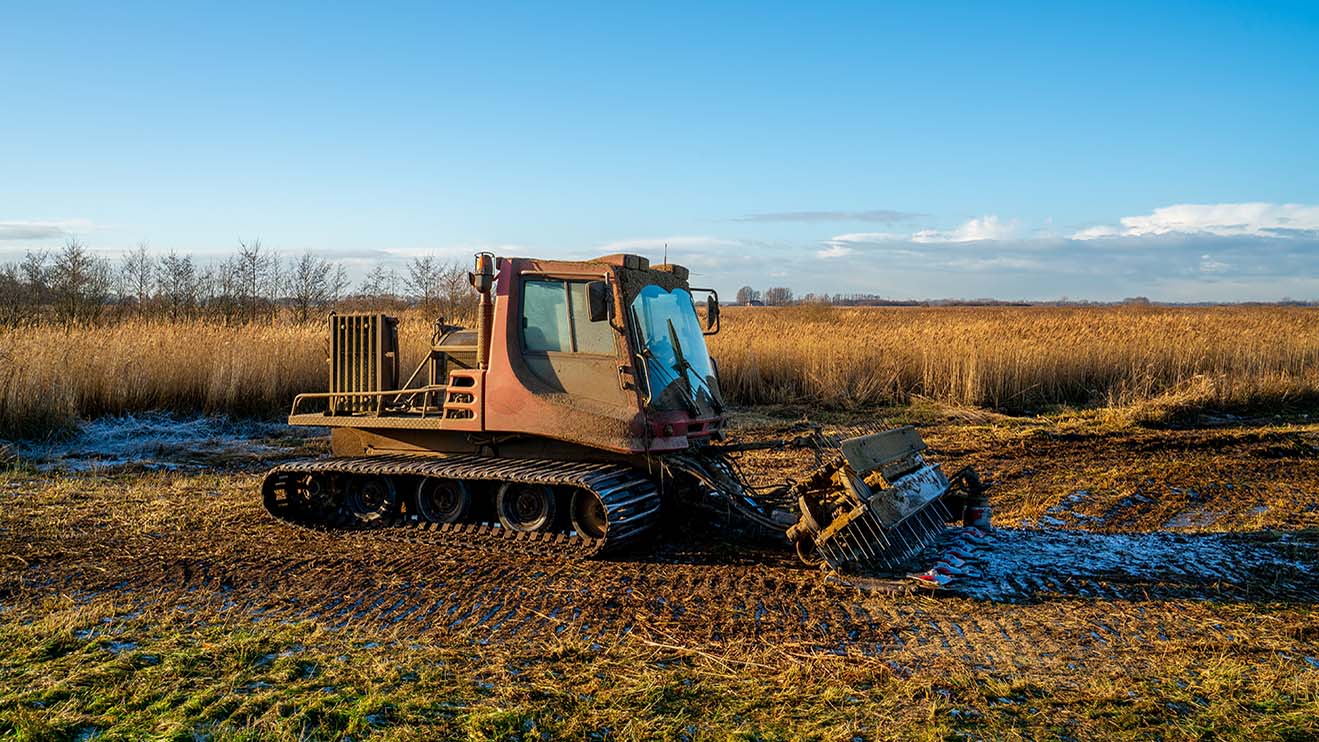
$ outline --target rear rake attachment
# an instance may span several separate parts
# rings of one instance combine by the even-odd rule
[[[804,561],[822,562],[838,573],[880,573],[892,576],[906,575],[931,588],[942,587],[968,573],[968,563],[976,560],[975,547],[985,544],[984,533],[989,527],[990,511],[985,494],[987,488],[969,466],[946,478],[938,464],[926,461],[923,454],[927,447],[913,427],[909,426],[835,442],[820,436],[831,448],[816,449],[822,463],[805,480],[791,485],[786,493],[795,499],[801,516],[786,532]],[[916,565],[931,565],[923,572]]]

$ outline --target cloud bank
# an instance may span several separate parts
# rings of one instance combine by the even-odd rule
[[[925,229],[907,233],[880,232],[844,233],[822,240],[814,249],[814,257],[830,265],[833,276],[869,276],[878,294],[886,291],[899,296],[994,296],[1000,298],[1051,298],[1062,294],[1107,299],[1138,293],[1179,301],[1300,298],[1319,299],[1319,207],[1301,204],[1230,203],[1226,204],[1178,204],[1155,209],[1150,214],[1122,217],[1117,224],[1085,228],[1067,236],[1049,235],[1022,236],[1019,222],[987,214],[949,229]],[[885,274],[916,275],[919,279],[896,286],[883,278]]]
[[[81,232],[89,230],[92,226],[89,221],[80,219],[57,221],[26,221],[22,220],[0,221],[0,241],[37,241],[59,239]]]
[[[1319,206],[1296,204],[1253,203],[1199,204],[1179,204],[1156,209],[1148,215],[1122,217],[1117,225],[1103,225],[1086,228],[1072,235],[1073,239],[1083,240],[1119,237],[1138,237],[1173,234],[1228,236],[1287,237],[1319,237]]]

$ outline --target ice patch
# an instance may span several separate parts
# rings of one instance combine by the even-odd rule
[[[956,581],[951,587],[958,595],[993,600],[1030,599],[1037,594],[1061,591],[1103,597],[1102,583],[1157,589],[1184,587],[1272,591],[1303,590],[1319,601],[1319,544],[1296,539],[1286,534],[1263,540],[1257,534],[1117,533],[1098,533],[1075,530],[996,529],[989,534],[989,543],[977,549],[978,563],[972,575]]]
[[[1170,529],[1202,529],[1210,527],[1226,513],[1219,511],[1209,511],[1201,509],[1195,509],[1179,513],[1165,522],[1164,527]]]
[[[217,465],[237,466],[262,464],[326,434],[325,429],[293,427],[278,422],[232,419],[222,416],[206,417],[202,416],[182,417],[165,413],[147,413],[117,417],[103,417],[84,423],[77,435],[70,439],[55,441],[18,441],[9,445],[19,458],[33,463],[42,471],[60,470],[74,472],[131,466],[168,470],[213,468]]]
[[[109,641],[105,646],[106,650],[114,654],[119,654],[137,649],[138,643],[131,641]]]
[[[1022,523],[1027,527],[1032,527],[1038,525],[1051,528],[1103,526],[1108,516],[1096,516],[1076,511],[1090,499],[1090,492],[1086,490],[1077,490],[1046,510],[1036,524],[1029,521]]]

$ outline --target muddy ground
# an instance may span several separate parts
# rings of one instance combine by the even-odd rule
[[[257,497],[262,467],[286,457],[321,451],[320,439],[288,438],[268,428],[232,434],[257,437],[249,447],[164,436],[151,450],[111,457],[110,465],[16,466],[0,480],[0,614],[6,622],[32,622],[54,611],[111,600],[117,614],[100,618],[104,633],[144,612],[198,625],[291,624],[395,641],[531,646],[568,639],[598,648],[629,641],[725,658],[765,647],[792,656],[866,657],[901,675],[930,670],[1025,677],[1045,687],[1079,674],[1117,668],[1134,681],[1162,678],[1160,666],[1170,654],[1266,661],[1314,685],[1319,657],[1319,426],[1302,419],[1229,420],[1181,429],[1150,429],[1082,417],[1025,420],[888,410],[893,423],[913,419],[947,470],[972,464],[991,480],[997,527],[980,565],[944,596],[863,589],[799,563],[785,546],[727,535],[721,523],[676,522],[643,550],[601,561],[565,562],[433,545],[376,542],[298,530],[268,518]],[[743,466],[770,481],[810,463],[794,453],[749,454]],[[757,410],[746,414],[739,434],[752,438],[772,436],[799,411]]]

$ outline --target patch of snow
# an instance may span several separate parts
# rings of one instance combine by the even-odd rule
[[[1096,582],[1155,586],[1184,585],[1222,585],[1248,588],[1255,582],[1265,586],[1277,575],[1305,576],[1308,583],[1317,569],[1314,545],[1298,543],[1285,534],[1270,542],[1229,533],[1197,534],[1163,532],[1141,533],[1102,533],[1074,530],[996,529],[987,534],[988,543],[977,548],[974,574],[954,582],[953,591],[964,596],[993,600],[1029,599],[1038,590],[1054,590],[1050,585],[1070,584],[1086,586]]]
[[[1203,529],[1211,526],[1226,513],[1218,511],[1209,511],[1201,509],[1195,509],[1179,513],[1166,521],[1163,527],[1169,529]]]
[[[53,441],[15,441],[10,446],[19,458],[34,462],[39,470],[81,472],[97,469],[136,466],[154,469],[177,470],[212,468],[218,463],[258,463],[310,439],[325,436],[325,429],[293,427],[279,422],[231,419],[223,416],[179,416],[166,413],[147,413],[118,417],[103,417],[84,423],[78,434],[69,439]],[[271,439],[290,441],[286,447]]]

